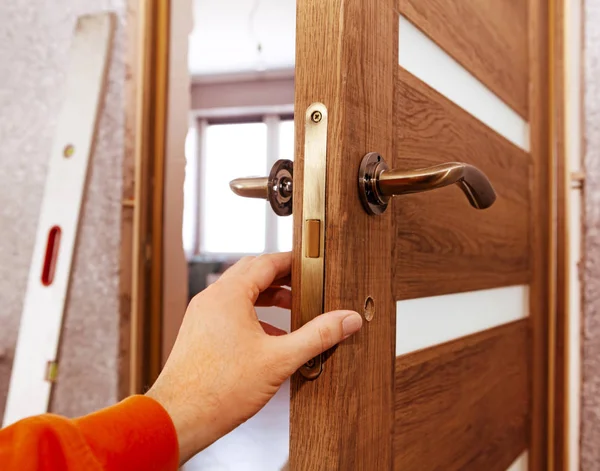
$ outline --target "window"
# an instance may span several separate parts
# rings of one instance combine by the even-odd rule
[[[287,120],[279,122],[279,158],[283,159],[294,160],[294,124],[293,120]],[[291,251],[293,238],[293,219],[292,215],[287,217],[277,217],[277,251]]]
[[[193,227],[196,222],[197,204],[198,206],[197,195],[197,187],[198,179],[193,177],[197,174],[198,163],[196,157],[198,142],[196,128],[192,123],[187,135],[185,145],[185,155],[186,159],[184,189],[184,205],[182,234],[184,251],[188,257],[194,253],[195,237],[195,231]]]
[[[267,176],[275,160],[283,158],[292,160],[294,151],[294,128],[292,119],[283,119],[279,116],[269,115],[260,120],[228,123],[198,120],[190,130],[186,144],[186,177],[184,187],[184,212],[183,235],[184,247],[188,257],[197,256],[208,258],[234,257],[246,254],[292,250],[292,217],[277,217],[265,200],[242,198],[232,193],[228,183],[235,178],[247,176]]]
[[[199,229],[200,253],[259,253],[265,251],[265,224],[266,214],[264,201],[238,197],[229,190],[229,182],[238,177],[265,174],[267,166],[266,143],[266,125],[262,123],[243,123],[239,124],[211,125],[206,127],[205,137],[206,147],[200,190],[200,225]]]

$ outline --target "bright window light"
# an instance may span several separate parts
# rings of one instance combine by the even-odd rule
[[[201,204],[200,236],[202,253],[259,253],[265,251],[265,235],[266,201],[239,197],[230,190],[229,182],[236,178],[248,176],[263,176],[268,174],[267,163],[267,131],[265,123],[243,123],[239,124],[210,125],[205,129],[206,152],[202,170],[200,194]]]
[[[279,122],[279,159],[285,159],[294,160],[294,124],[293,120],[287,120]],[[289,216],[285,217],[279,217],[277,220],[277,247],[279,251],[291,251],[293,239],[293,216]]]

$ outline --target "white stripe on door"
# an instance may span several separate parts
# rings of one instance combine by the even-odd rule
[[[508,469],[507,471],[528,471],[528,453],[529,452],[525,451],[518,457]]]
[[[397,302],[396,337],[396,356],[402,355],[436,345],[527,317],[529,309],[529,289],[527,285],[514,286],[400,301]]]
[[[399,36],[399,64],[408,71],[511,142],[525,151],[529,151],[529,125],[525,120],[456,61],[441,48],[405,18],[400,15]]]

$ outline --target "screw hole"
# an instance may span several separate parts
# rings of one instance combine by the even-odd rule
[[[374,318],[375,310],[375,306],[373,298],[370,296],[368,296],[365,301],[364,308],[364,316],[366,320],[366,321],[370,322]]]
[[[377,157],[377,161],[380,162],[381,160],[381,156],[378,155]]]
[[[73,145],[71,144],[69,144],[65,146],[63,151],[63,155],[65,158],[69,158],[73,156],[75,149]]]

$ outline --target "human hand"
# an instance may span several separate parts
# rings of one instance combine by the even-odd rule
[[[219,280],[194,297],[189,305],[172,351],[159,377],[147,394],[159,402],[169,414],[177,431],[181,464],[256,414],[277,391],[283,382],[308,360],[327,350],[359,330],[363,320],[358,313],[350,311],[336,311],[323,314],[290,334],[260,322],[256,316],[255,306],[276,306],[289,309],[291,305],[291,291],[282,286],[289,284],[291,253],[281,253],[244,258],[224,273]]]

